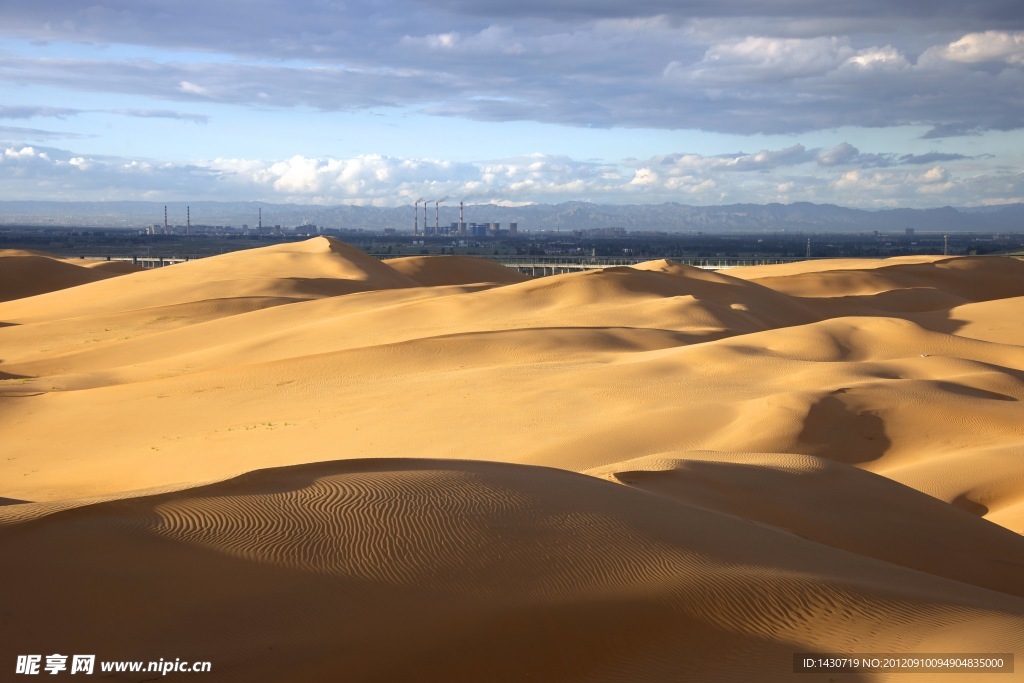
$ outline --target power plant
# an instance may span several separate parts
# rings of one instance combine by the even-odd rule
[[[509,224],[507,231],[502,230],[500,224],[496,222],[482,223],[466,223],[464,216],[465,208],[464,201],[459,201],[459,220],[443,228],[440,224],[439,205],[450,198],[446,197],[435,200],[420,198],[414,202],[414,215],[413,236],[431,236],[435,237],[450,236],[492,237],[503,236],[514,236],[518,234],[518,224],[514,222]],[[432,201],[435,207],[435,218],[432,234],[429,227],[428,208]],[[424,211],[421,233],[419,218],[419,206],[422,202]]]

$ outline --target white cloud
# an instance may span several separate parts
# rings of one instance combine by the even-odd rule
[[[26,146],[19,149],[11,148],[6,148],[4,151],[4,157],[14,160],[28,159],[37,158],[35,157],[45,158],[45,153],[37,153],[35,149],[30,146]]]
[[[1024,33],[1012,33],[1000,31],[986,31],[978,33],[971,33],[943,47],[935,49],[935,54],[948,61],[967,63],[975,63],[1001,60],[1014,64],[1024,64]]]
[[[860,50],[855,54],[846,60],[846,64],[852,65],[864,69],[874,69],[878,68],[895,69],[909,68],[910,64],[902,53],[890,45],[881,48],[875,47]]]
[[[103,199],[221,199],[388,206],[410,204],[418,198],[454,197],[481,203],[521,204],[578,200],[613,203],[682,201],[700,204],[782,201],[813,201],[865,207],[889,205],[926,206],[935,204],[976,204],[989,197],[1011,197],[1024,193],[1024,175],[1008,171],[980,175],[973,160],[948,154],[863,153],[847,143],[825,150],[798,146],[727,155],[674,154],[645,159],[603,163],[539,154],[474,163],[425,158],[406,158],[372,154],[346,158],[297,156],[276,160],[227,158],[187,164],[73,153],[65,150],[27,146],[0,147],[0,185],[24,198],[75,198],[83,195]]]
[[[659,177],[654,171],[649,168],[640,168],[635,171],[634,178],[630,181],[630,185],[641,186],[649,186],[654,185],[659,181]]]
[[[833,70],[854,54],[848,39],[834,36],[804,39],[792,38],[786,39],[749,36],[742,39],[724,42],[708,49],[696,73],[703,80],[724,78],[728,80],[744,79],[782,79],[823,74]]]
[[[207,96],[209,95],[209,90],[204,87],[188,81],[179,81],[178,88],[181,92],[192,95]]]

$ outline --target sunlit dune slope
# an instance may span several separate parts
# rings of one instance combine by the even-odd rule
[[[165,376],[175,368],[206,369],[433,338],[446,338],[459,345],[458,335],[519,331],[515,338],[565,354],[599,350],[600,344],[585,349],[574,343],[552,345],[544,340],[563,334],[583,334],[593,341],[605,338],[614,350],[625,345],[638,349],[658,348],[815,320],[817,316],[788,298],[761,286],[694,269],[678,272],[620,268],[550,277],[502,287],[436,287],[368,292],[255,311],[289,301],[271,297],[241,297],[62,319],[42,320],[5,331],[8,372],[38,376],[90,373],[118,368],[132,379]],[[0,319],[18,320],[19,310],[0,306]]]
[[[0,302],[23,298],[93,282],[105,279],[121,273],[107,269],[86,267],[59,259],[43,253],[25,250],[0,250]]]
[[[384,262],[398,272],[405,275],[426,286],[458,285],[489,282],[505,284],[526,281],[528,277],[513,269],[487,259],[463,256],[417,256],[389,259]]]
[[[377,289],[416,287],[417,283],[361,251],[331,238],[319,237],[311,240],[231,253],[122,276],[117,282],[101,282],[90,288],[56,295],[48,294],[5,306],[0,314],[0,322],[25,322],[59,319],[172,306],[184,306],[183,315],[188,315],[186,308],[200,302],[219,301],[227,313],[234,313],[234,306],[246,299],[276,299],[281,303]],[[99,275],[102,271],[81,269]]]
[[[956,650],[1012,652],[1024,646],[1024,602],[1020,598],[866,557],[672,497],[558,470],[496,463],[413,460],[342,461],[256,472],[203,488],[91,505],[30,519],[25,506],[0,507],[1,574],[11,586],[46,586],[46,590],[11,590],[4,602],[5,652],[34,652],[41,638],[56,652],[97,652],[103,659],[154,659],[168,655],[212,660],[217,681],[336,681],[342,668],[346,681],[559,681],[792,681],[793,652],[930,652]],[[928,677],[901,674],[887,677],[844,676],[844,680],[922,681]],[[801,675],[800,680],[828,681],[828,675]]]

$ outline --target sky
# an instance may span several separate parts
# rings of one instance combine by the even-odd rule
[[[5,0],[0,5],[0,200],[209,200],[397,206],[423,199],[511,205],[576,201],[618,204],[678,203],[697,205],[810,201],[860,208],[982,206],[1024,201],[1024,11],[1017,0],[630,0],[91,0]]]

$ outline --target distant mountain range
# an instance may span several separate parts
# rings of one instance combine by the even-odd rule
[[[931,231],[1024,232],[1024,203],[975,208],[895,209],[871,211],[814,203],[696,206],[674,203],[639,205],[607,205],[579,202],[508,207],[488,204],[465,206],[464,218],[467,223],[517,223],[521,231],[623,228],[630,231],[711,232],[809,231],[822,232],[903,231],[910,228],[923,232]],[[412,206],[388,208],[347,205],[335,206],[207,201],[190,203],[166,202],[169,225],[186,224],[186,206],[190,207],[192,225],[257,227],[261,208],[263,226],[290,227],[307,224],[328,228],[381,230],[387,228],[412,231],[414,211]],[[86,202],[0,201],[0,225],[33,225],[134,228],[163,224],[165,202]],[[459,219],[458,203],[441,204],[438,221],[445,226]],[[428,225],[434,226],[435,210],[431,203],[427,212]],[[421,207],[417,218],[422,228],[423,212]]]

